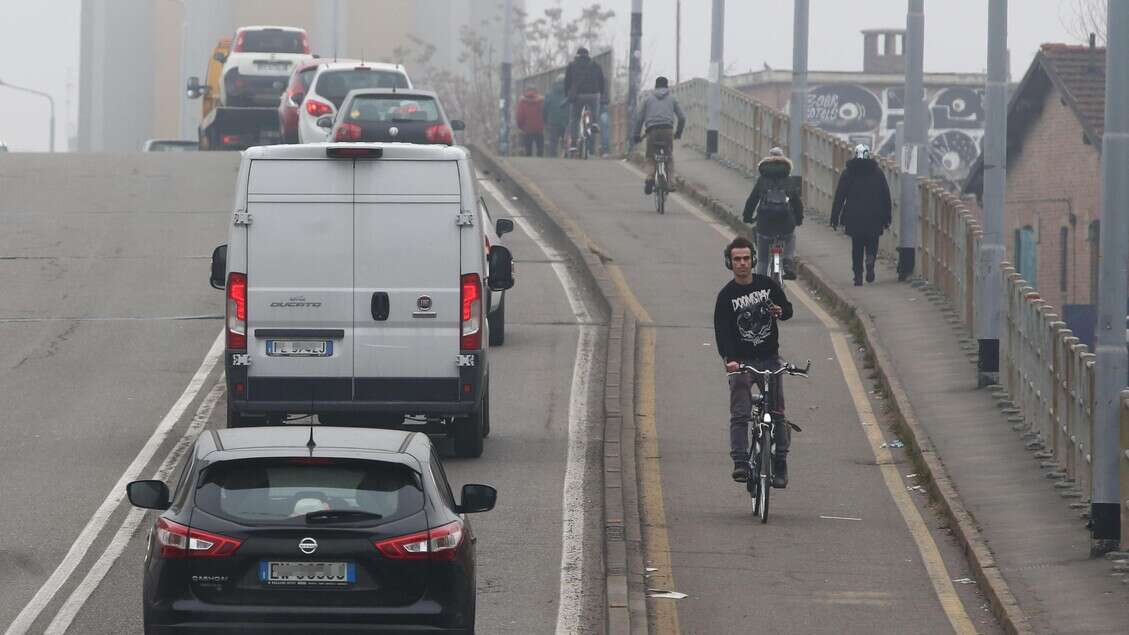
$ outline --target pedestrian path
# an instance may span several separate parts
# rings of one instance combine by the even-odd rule
[[[1037,632],[1125,632],[1129,627],[1129,586],[1114,571],[1108,560],[1089,558],[1089,535],[1079,509],[1070,508],[1078,500],[1062,498],[995,403],[990,391],[977,389],[973,341],[968,340],[921,291],[908,284],[898,283],[891,263],[879,267],[877,283],[863,287],[852,287],[849,239],[810,217],[798,231],[798,257],[828,275],[841,294],[875,322],[882,342],[893,359],[892,374],[900,378],[920,422],[926,430],[964,504],[980,528],[1010,589]],[[753,183],[749,178],[684,145],[676,150],[678,175],[731,210],[741,210]]]

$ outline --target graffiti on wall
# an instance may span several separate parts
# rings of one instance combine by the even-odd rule
[[[877,149],[881,155],[894,155],[897,125],[904,120],[904,87],[888,87],[875,91],[862,85],[843,83],[816,86],[809,91],[806,118],[808,122],[853,144],[862,143]],[[934,176],[942,177],[960,184],[968,175],[969,169],[980,153],[984,122],[982,89],[962,86],[951,86],[927,91],[931,164]]]

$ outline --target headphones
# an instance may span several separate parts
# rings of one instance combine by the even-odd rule
[[[732,270],[731,246],[727,246],[723,252],[725,266],[727,270]],[[758,263],[755,249],[750,249],[751,253],[751,265],[754,269]]]

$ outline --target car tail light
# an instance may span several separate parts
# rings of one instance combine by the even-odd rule
[[[310,48],[309,39],[307,34],[303,32],[301,35],[301,41],[303,49],[303,53],[309,54],[311,49]]]
[[[456,521],[430,530],[374,542],[375,546],[385,557],[395,560],[415,560],[452,561],[456,558],[465,534],[462,521]]]
[[[482,286],[479,274],[464,274],[461,279],[461,338],[460,349],[465,350],[476,350],[481,348]]]
[[[227,291],[226,318],[226,344],[228,349],[246,349],[247,299],[247,281],[246,274],[233,272],[229,274],[226,287]]]
[[[194,558],[201,557],[226,557],[231,555],[242,545],[240,540],[188,527],[160,517],[156,527],[156,538],[161,558],[169,559]]]
[[[234,52],[243,52],[243,49],[245,41],[245,33],[240,32],[237,38],[234,47]]]
[[[221,135],[221,145],[234,145],[240,143],[243,138],[239,135],[232,135]]]
[[[331,114],[333,110],[329,104],[312,99],[307,99],[305,102],[305,107],[308,114],[315,117]]]
[[[429,127],[425,130],[425,138],[428,143],[451,145],[453,144],[453,133],[450,127],[444,124],[437,124]]]
[[[337,141],[360,141],[362,137],[362,129],[358,124],[350,123],[342,123],[336,131],[334,139]]]

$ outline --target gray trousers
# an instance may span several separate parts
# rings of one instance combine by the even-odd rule
[[[752,389],[754,385],[761,387],[764,380],[758,375],[738,374],[729,377],[730,395],[730,455],[734,462],[748,462],[750,447],[749,429],[752,407]],[[774,419],[775,455],[782,458],[788,454],[790,446],[791,430],[784,417],[784,399],[782,375],[772,378],[775,404],[769,404],[770,411],[775,415]],[[748,362],[749,365],[762,370],[774,370],[782,364],[779,358],[769,358]]]
[[[767,275],[768,270],[771,260],[771,248],[773,236],[765,236],[757,233],[756,238],[757,260],[756,272],[760,275]],[[795,255],[796,240],[794,232],[787,235],[784,241],[784,247],[783,258],[786,268],[790,267]]]

